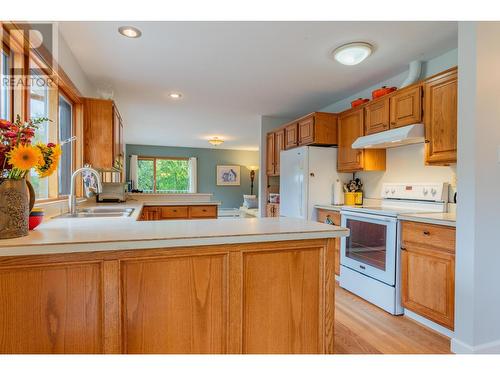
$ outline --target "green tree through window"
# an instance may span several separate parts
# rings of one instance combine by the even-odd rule
[[[190,181],[189,180],[189,163],[187,159],[150,158],[139,158],[138,163],[138,189],[147,192],[170,193],[185,193],[189,192]]]

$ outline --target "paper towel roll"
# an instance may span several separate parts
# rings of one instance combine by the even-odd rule
[[[342,205],[344,196],[343,193],[343,184],[341,180],[340,179],[336,179],[334,183],[333,200],[333,204],[336,205]]]

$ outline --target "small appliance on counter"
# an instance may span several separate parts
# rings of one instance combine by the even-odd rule
[[[107,203],[114,202],[112,203],[124,202],[126,201],[125,188],[125,184],[118,182],[102,182],[102,192],[96,196],[96,200],[98,203],[109,202]]]

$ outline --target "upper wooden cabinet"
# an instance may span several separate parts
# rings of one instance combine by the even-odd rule
[[[274,141],[274,175],[279,175],[280,173],[280,152],[285,149],[285,131],[284,129],[280,129],[274,133],[275,138]]]
[[[454,329],[455,252],[455,228],[428,224],[402,221],[402,303],[404,307],[452,330]]]
[[[301,119],[298,123],[298,129],[299,145],[314,143],[314,134],[315,136],[314,128],[314,116],[309,116],[303,119]]]
[[[84,98],[84,129],[83,133],[84,141],[84,163],[89,164],[98,169],[112,169],[118,162],[123,166],[124,155],[123,132],[123,126],[121,117],[116,106],[113,101],[109,100],[89,98]]]
[[[384,97],[378,100],[372,102],[365,106],[365,135],[381,132],[389,129],[389,98]]]
[[[292,123],[290,124],[285,126],[284,131],[285,129],[285,149],[287,149],[295,147],[298,145],[298,124],[296,123]]]
[[[280,129],[278,130],[267,134],[266,143],[266,172],[268,176],[278,176],[280,173],[280,151],[284,150],[285,144],[285,129]]]
[[[364,108],[356,108],[341,113],[338,118],[338,147],[337,170],[341,172],[370,171],[379,170],[385,170],[386,158],[386,151],[382,149],[353,149],[352,144],[357,138],[364,135]]]
[[[266,171],[267,175],[274,175],[275,167],[275,134],[276,133],[272,132],[267,134],[266,141]]]
[[[454,68],[433,77],[426,81],[424,87],[425,97],[424,118],[426,138],[426,164],[431,165],[444,165],[457,162],[457,96],[458,80],[457,69]]]
[[[307,145],[318,145],[329,146],[338,144],[338,133],[337,129],[338,123],[338,115],[333,113],[319,112],[314,112],[298,120],[298,143],[300,146]]]
[[[420,84],[398,90],[390,96],[390,128],[396,128],[418,123],[421,123],[422,119],[422,88]]]

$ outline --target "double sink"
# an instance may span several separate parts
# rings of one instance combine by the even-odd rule
[[[68,213],[56,217],[59,218],[96,218],[119,217],[130,217],[133,212],[134,212],[134,208],[107,207],[94,207],[92,208],[84,208],[78,209],[76,215],[72,215]]]

